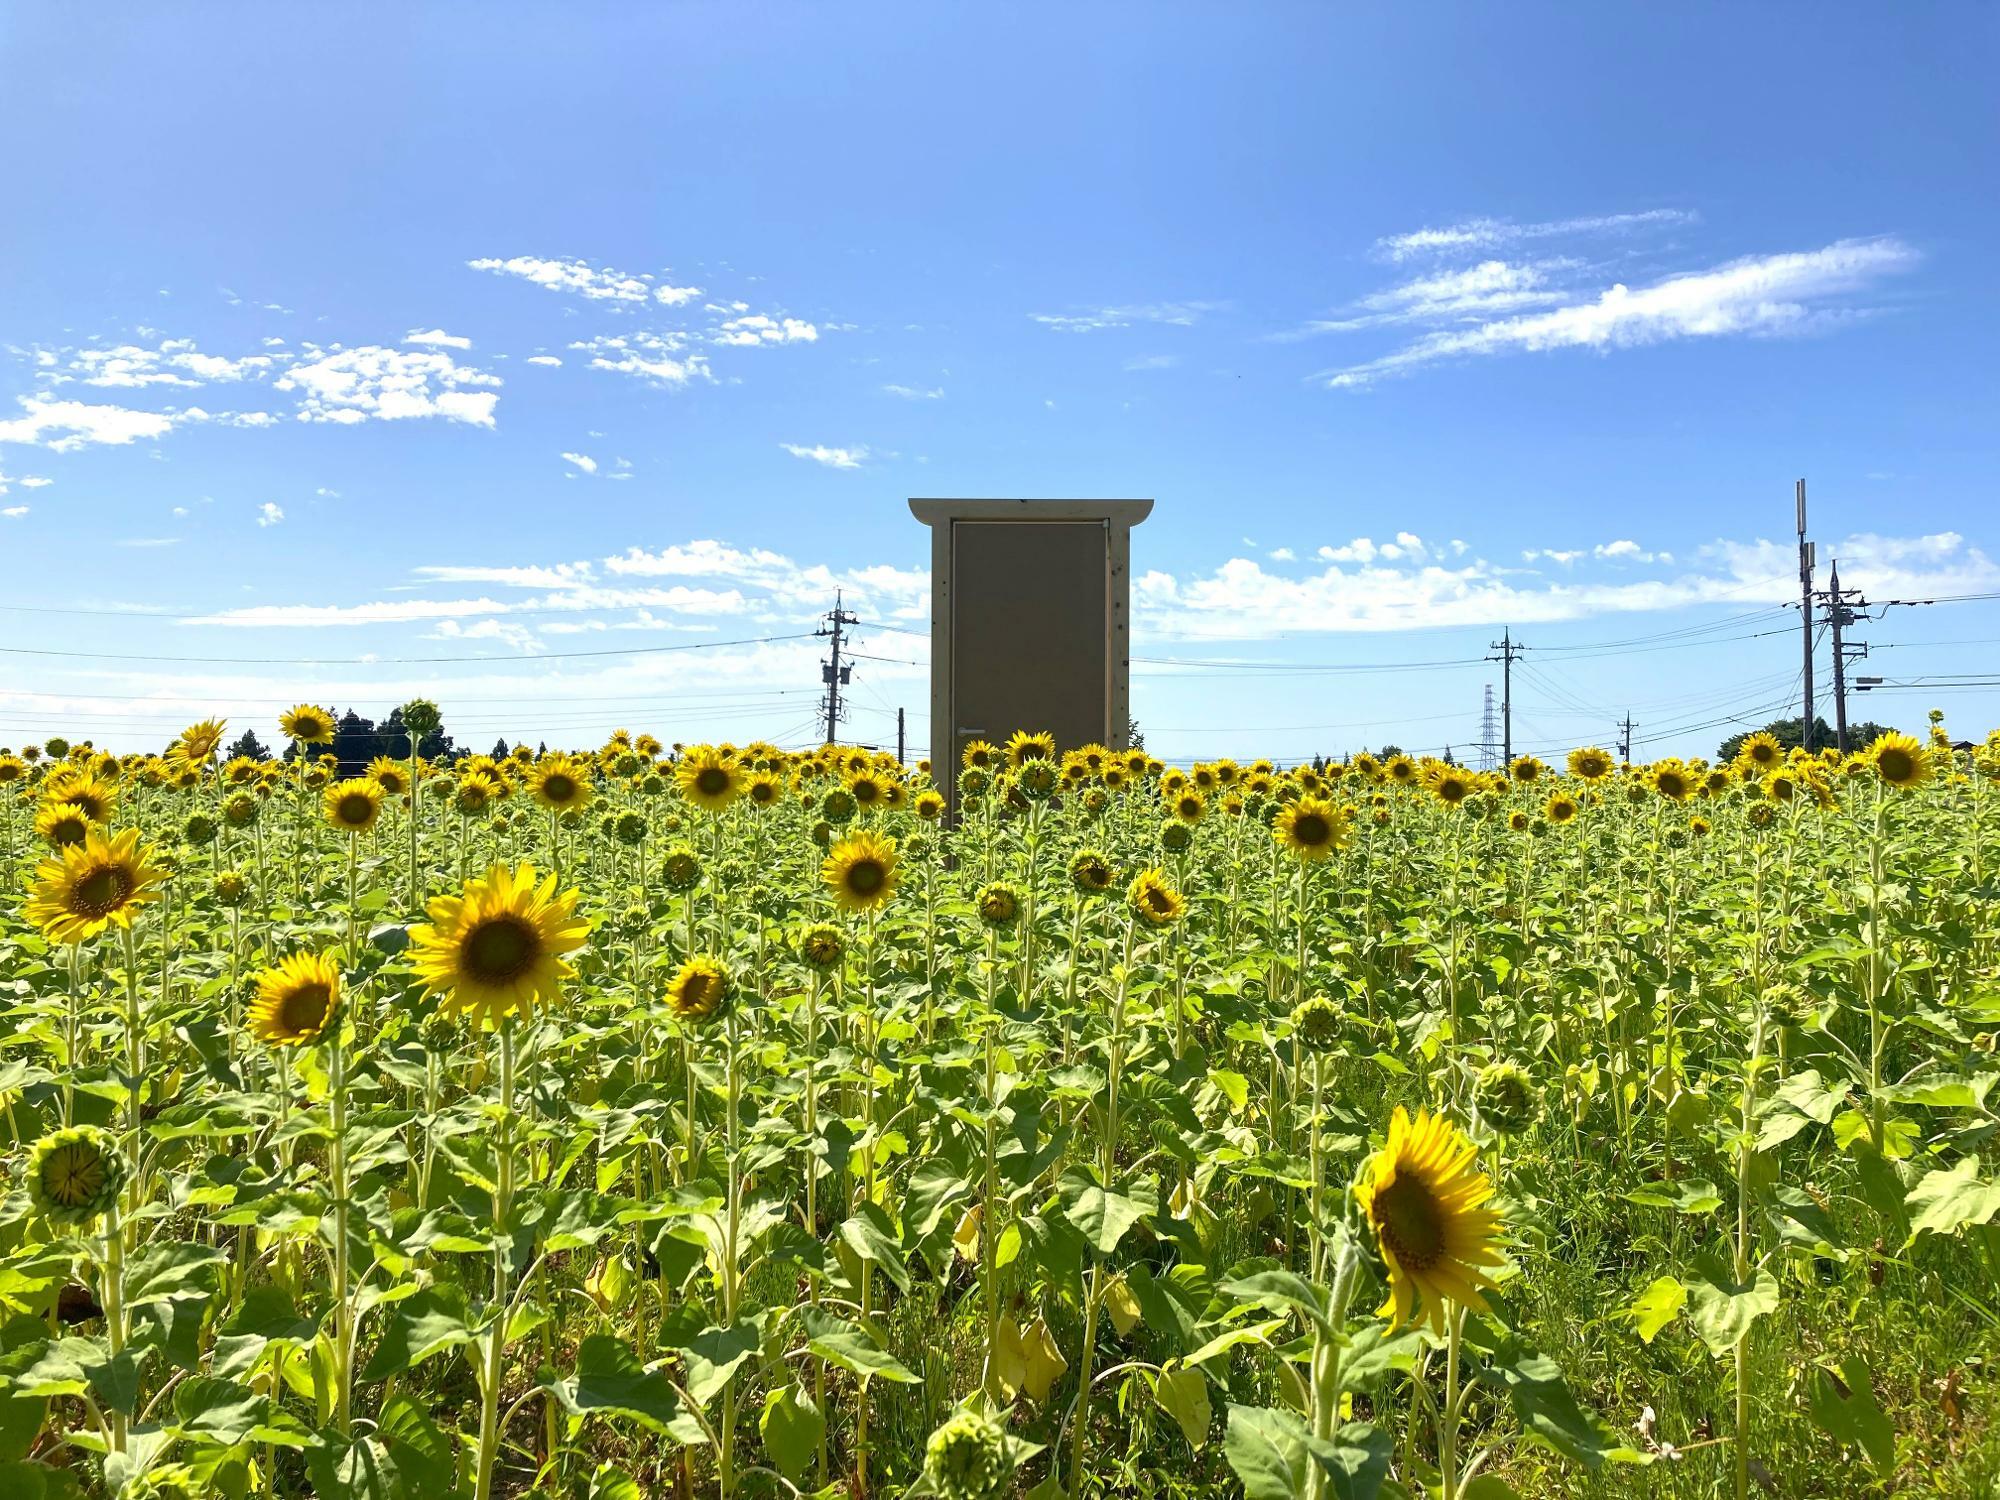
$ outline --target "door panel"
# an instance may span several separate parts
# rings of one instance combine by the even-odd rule
[[[1016,729],[1052,731],[1060,749],[1109,740],[1108,545],[1104,522],[1007,522],[955,521],[952,526],[953,568],[951,643],[955,750],[969,738],[985,737],[1000,745]]]

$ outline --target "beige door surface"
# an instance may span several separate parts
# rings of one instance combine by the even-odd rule
[[[1110,703],[1108,530],[1104,521],[960,521],[952,522],[953,574],[951,635],[954,750],[973,737],[1000,743],[1017,729],[1053,732],[1059,749],[1111,741]]]

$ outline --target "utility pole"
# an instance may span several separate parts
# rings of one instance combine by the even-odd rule
[[[1847,681],[1845,668],[1849,660],[1864,658],[1869,650],[1865,643],[1845,643],[1843,637],[1844,627],[1854,624],[1860,617],[1856,612],[1857,608],[1865,609],[1868,605],[1860,590],[1842,590],[1839,583],[1837,559],[1832,562],[1828,589],[1820,593],[1831,635],[1837,746],[1843,755],[1848,749],[1847,718]]]
[[[1490,643],[1490,649],[1499,652],[1500,656],[1490,656],[1485,660],[1500,660],[1503,665],[1502,715],[1502,771],[1510,771],[1513,759],[1511,745],[1511,665],[1516,656],[1526,648],[1512,641],[1509,627],[1500,643]]]
[[[1631,757],[1633,722],[1628,710],[1620,726],[1619,750],[1621,762],[1629,764]]]
[[[904,708],[899,706],[897,710],[897,758],[899,766],[905,763],[906,753],[905,712]]]
[[[840,690],[850,682],[852,664],[842,664],[841,656],[843,626],[858,624],[858,618],[844,610],[842,592],[837,589],[835,609],[822,618],[831,623],[818,629],[814,634],[831,639],[830,659],[822,664],[822,674],[826,692],[821,704],[825,719],[825,739],[827,743],[835,743],[838,723],[844,717]]]
[[[1801,744],[1809,753],[1813,748],[1815,717],[1815,693],[1813,639],[1813,607],[1814,545],[1807,540],[1806,482],[1802,478],[1796,482],[1796,515],[1802,600],[1803,689],[1803,712],[1801,722]]]

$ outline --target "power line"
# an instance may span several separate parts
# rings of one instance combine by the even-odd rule
[[[481,665],[496,662],[535,663],[556,660],[651,655],[774,643],[813,638],[811,633],[645,647],[617,648],[567,652],[542,652],[505,656],[481,657],[432,656],[428,657],[278,658],[161,655],[73,651],[0,646],[0,653],[36,657],[206,665],[260,665],[353,667],[387,665]]]

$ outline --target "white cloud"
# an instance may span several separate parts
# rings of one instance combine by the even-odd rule
[[[561,456],[564,460],[585,474],[590,475],[597,473],[599,467],[597,461],[588,455],[577,452],[564,451]]]
[[[428,633],[426,638],[446,640],[497,640],[511,647],[519,654],[531,654],[546,649],[537,635],[528,627],[494,618],[481,619],[470,625],[462,625],[454,618],[445,618],[439,622],[436,629]]]
[[[94,347],[39,352],[40,379],[61,385],[76,380],[91,386],[107,388],[142,388],[156,386],[192,388],[215,382],[231,382],[264,376],[275,366],[276,358],[270,355],[249,355],[234,359],[201,352],[190,339],[169,339],[152,348],[129,344],[106,348]]]
[[[531,365],[550,367],[560,367],[563,362],[559,357],[547,355],[535,355],[527,358],[525,362]]]
[[[1582,217],[1522,225],[1503,220],[1479,218],[1441,228],[1428,228],[1377,240],[1377,251],[1398,262],[1419,255],[1481,250],[1522,241],[1554,237],[1628,233],[1635,230],[1695,222],[1695,214],[1669,209],[1656,209],[1641,212]]]
[[[1539,352],[1565,348],[1625,348],[1678,339],[1791,333],[1809,330],[1841,315],[1825,303],[1916,264],[1918,252],[1894,238],[1839,241],[1820,250],[1743,259],[1704,272],[1676,275],[1637,290],[1618,283],[1588,301],[1541,312],[1481,323],[1469,329],[1434,332],[1382,358],[1315,376],[1331,387],[1357,387],[1434,362],[1518,351]]]
[[[860,468],[869,455],[869,450],[864,444],[851,447],[832,447],[824,445],[807,446],[793,443],[779,443],[781,448],[795,457],[810,460],[830,468],[853,470]]]
[[[405,600],[373,602],[350,606],[258,605],[218,612],[184,621],[191,626],[254,628],[318,628],[341,625],[389,624],[508,613],[508,605],[489,599],[444,601]]]
[[[325,498],[339,498],[340,494],[337,490],[322,486],[317,488],[315,492],[318,497]]]
[[[25,504],[0,508],[0,516],[9,519],[18,519],[24,517],[30,513],[30,507]]]
[[[286,518],[283,509],[276,503],[267,501],[260,505],[257,521],[258,527],[271,527],[279,524]]]
[[[1067,315],[1029,314],[1032,321],[1058,331],[1082,333],[1129,327],[1139,323],[1191,326],[1207,313],[1227,308],[1228,303],[1207,301],[1176,302],[1103,307],[1084,313]]]
[[[1575,263],[1562,260],[1523,264],[1491,259],[1462,269],[1420,277],[1361,299],[1341,317],[1311,321],[1299,328],[1272,336],[1277,342],[1292,341],[1321,334],[1350,332],[1386,325],[1417,322],[1449,322],[1564,302],[1569,294],[1551,284],[1552,273],[1570,269]]]
[[[574,293],[588,299],[632,303],[646,303],[656,295],[651,276],[627,274],[608,267],[594,269],[582,260],[558,260],[524,256],[517,256],[505,260],[489,258],[471,260],[466,263],[472,269],[521,278],[551,290]]]
[[[624,336],[604,337],[572,343],[569,348],[589,354],[591,367],[628,375],[658,386],[680,388],[695,380],[712,380],[705,354],[693,353],[680,356],[687,343],[682,335],[641,333]]]
[[[501,378],[455,362],[449,353],[440,351],[406,351],[378,346],[325,350],[308,345],[309,360],[294,367],[275,383],[279,389],[301,393],[301,420],[353,424],[373,418],[383,420],[435,417],[492,428],[497,396],[492,390],[466,387],[499,387]]]
[[[818,341],[818,330],[812,323],[788,317],[776,320],[759,313],[725,321],[714,336],[714,341],[720,344],[741,347],[760,347],[766,345]]]
[[[1437,550],[1402,532],[1395,543],[1376,544],[1364,538],[1341,548],[1321,547],[1325,570],[1302,577],[1268,572],[1255,560],[1234,557],[1208,574],[1183,577],[1152,571],[1135,581],[1135,604],[1145,629],[1160,636],[1217,639],[1267,639],[1298,632],[1381,632],[1436,627],[1522,625],[1704,605],[1780,604],[1796,592],[1796,542],[1719,540],[1696,549],[1696,563],[1677,575],[1633,580],[1630,575],[1523,582],[1521,572],[1473,557],[1449,566],[1434,560]],[[2000,566],[1956,532],[1904,538],[1859,534],[1822,548],[1840,559],[1843,581],[1879,597],[1924,597],[1991,590],[2000,585]],[[1590,551],[1535,549],[1523,556],[1569,565],[1601,553],[1606,561],[1637,560],[1617,542]],[[1666,563],[1670,553],[1638,553]]]
[[[35,489],[48,486],[52,481],[44,477],[31,475],[23,476],[11,476],[0,470],[0,496],[9,493],[10,488],[17,485],[25,489]]]
[[[882,385],[883,392],[908,400],[942,400],[946,392],[941,388],[920,388],[894,383]]]
[[[1276,562],[1291,562],[1296,561],[1296,555],[1293,549],[1286,547],[1278,547],[1267,554],[1269,560]]]
[[[441,329],[434,328],[429,330],[413,330],[406,334],[403,343],[414,345],[469,350],[473,344],[469,338],[452,335]]]
[[[190,414],[144,412],[116,406],[66,400],[52,401],[35,395],[17,398],[26,415],[9,420],[0,420],[0,442],[42,446],[59,453],[71,452],[90,445],[121,445],[162,436],[178,422],[193,419]]]
[[[591,563],[582,561],[544,566],[474,566],[428,565],[413,568],[415,574],[430,581],[464,583],[488,583],[527,588],[565,588],[591,583],[594,571]]]
[[[1164,370],[1176,367],[1180,362],[1180,356],[1171,354],[1161,354],[1130,359],[1124,362],[1122,369],[1127,372],[1139,372]]]

